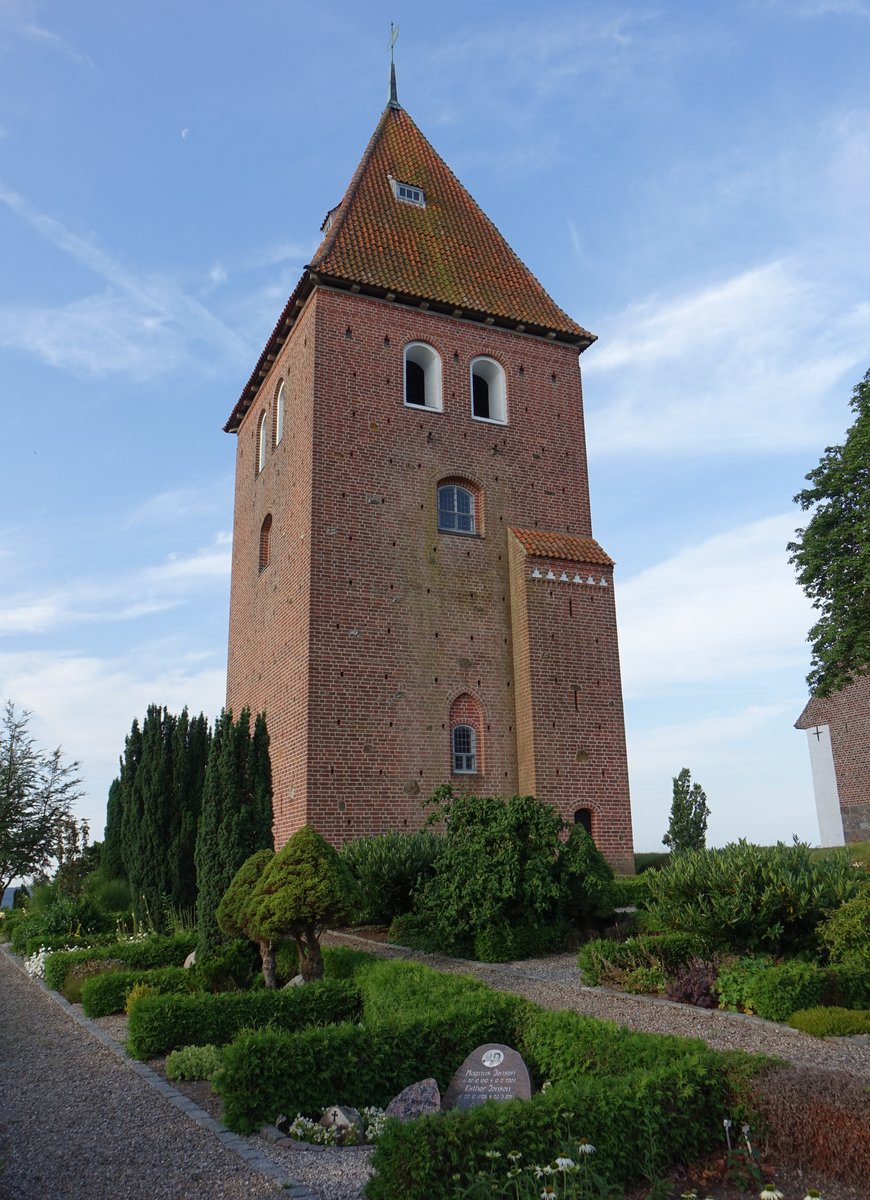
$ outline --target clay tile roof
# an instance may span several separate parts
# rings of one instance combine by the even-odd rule
[[[229,433],[237,430],[312,287],[320,280],[372,290],[379,295],[392,293],[400,300],[426,301],[475,318],[492,318],[500,324],[523,325],[530,334],[554,336],[584,349],[596,338],[560,309],[514,252],[402,108],[388,104],[341,202],[326,215],[324,238],[285,307],[225,427]],[[390,179],[422,189],[425,207],[396,199]]]
[[[595,339],[559,308],[517,256],[402,108],[387,106],[341,204],[334,210],[332,223],[311,264],[311,269],[329,276],[516,322],[555,331],[587,344]],[[425,207],[396,199],[390,178],[423,190]]]
[[[614,562],[591,536],[579,536],[536,530],[523,529],[511,527],[510,531],[521,543],[527,554],[537,557],[597,565],[612,566]]]

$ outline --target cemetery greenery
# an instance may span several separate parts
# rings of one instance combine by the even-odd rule
[[[616,1187],[661,1178],[672,1165],[696,1160],[721,1142],[723,1116],[749,1120],[763,1097],[766,1065],[745,1055],[716,1053],[699,1041],[637,1033],[566,1011],[547,1011],[467,977],[319,943],[323,928],[340,921],[378,920],[398,943],[494,961],[581,944],[578,959],[585,983],[667,995],[687,1003],[743,1009],[821,1036],[867,1030],[870,1015],[870,872],[847,852],[816,854],[800,843],[761,848],[742,841],[720,850],[681,849],[640,876],[618,881],[581,826],[567,830],[555,811],[530,797],[467,797],[442,788],[431,800],[435,831],[363,839],[338,853],[310,829],[299,830],[277,854],[262,844],[262,824],[240,816],[226,789],[243,786],[265,813],[266,778],[246,713],[238,723],[226,713],[213,737],[201,802],[197,857],[227,871],[204,944],[201,927],[179,920],[171,932],[120,923],[97,899],[108,894],[106,875],[66,870],[80,908],[92,907],[95,927],[39,927],[40,907],[57,906],[57,878],[1,923],[32,970],[94,1016],[128,1011],[128,1050],[143,1060],[174,1053],[178,1077],[207,1077],[221,1096],[225,1123],[244,1134],[287,1112],[301,1131],[331,1103],[380,1108],[408,1085],[431,1075],[443,1092],[461,1061],[485,1042],[507,1043],[521,1053],[533,1077],[533,1097],[421,1118],[407,1124],[379,1117],[369,1199],[541,1194],[530,1167],[562,1160],[566,1192],[568,1166],[590,1172],[589,1144],[596,1146],[595,1171]],[[236,831],[222,841],[222,820],[206,817],[212,804]],[[198,897],[216,893],[216,873]],[[300,972],[305,986],[283,987]],[[182,966],[196,947],[196,965]],[[204,828],[217,834],[208,848]]]
[[[794,497],[796,504],[813,514],[805,527],[796,531],[796,539],[788,545],[799,583],[820,615],[807,636],[812,645],[811,670],[807,679],[811,692],[826,696],[848,684],[858,675],[870,672],[870,560],[867,552],[870,515],[870,369],[853,390],[850,405],[856,417],[842,445],[827,448],[818,465],[806,477],[809,485]]]

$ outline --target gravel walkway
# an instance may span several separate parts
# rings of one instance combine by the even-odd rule
[[[28,980],[5,953],[0,953],[0,1060],[4,1089],[0,1127],[0,1196],[5,1200],[162,1200],[272,1200],[282,1192],[278,1181],[254,1170],[215,1136],[176,1108],[84,1028],[52,998]]]

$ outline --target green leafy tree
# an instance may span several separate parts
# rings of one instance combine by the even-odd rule
[[[323,977],[323,962],[319,939],[322,932],[329,924],[346,918],[354,903],[356,884],[350,871],[336,850],[308,825],[296,832],[266,865],[255,887],[251,902],[244,910],[252,938],[260,943],[292,938],[296,944],[301,974],[306,982]]]
[[[256,918],[255,889],[268,865],[274,857],[274,850],[263,849],[250,856],[240,867],[220,902],[216,912],[217,923],[222,932],[232,938],[246,938],[257,943],[260,953],[265,984],[269,988],[277,988],[277,980],[273,942],[270,937],[261,937]]]
[[[668,830],[661,841],[673,852],[704,849],[709,811],[705,793],[699,783],[691,783],[691,774],[688,768],[683,768],[673,780],[673,796]]]
[[[0,896],[15,877],[29,876],[44,869],[54,857],[59,829],[71,818],[73,805],[83,795],[77,762],[64,763],[60,747],[50,752],[41,749],[29,731],[30,712],[17,713],[12,702],[7,702],[0,718]]]
[[[807,681],[812,692],[826,696],[850,683],[856,676],[870,672],[870,370],[854,388],[850,405],[856,417],[842,445],[827,448],[818,466],[805,477],[810,485],[793,498],[803,511],[814,510],[806,527],[796,530],[796,540],[788,544],[790,560],[796,567],[798,581],[820,614],[807,639],[812,643],[812,662]]]
[[[249,710],[244,709],[236,722],[230,710],[224,710],[215,726],[207,763],[195,852],[197,899],[198,959],[203,962],[226,940],[215,919],[218,905],[241,865],[256,851],[273,847],[272,820],[272,791],[268,733],[263,713],[257,716],[252,732]]]

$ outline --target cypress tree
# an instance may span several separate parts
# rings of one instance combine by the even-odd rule
[[[134,808],[140,815],[140,824],[128,875],[137,916],[159,929],[163,929],[166,904],[169,897],[169,875],[167,853],[172,804],[172,741],[177,718],[161,707],[152,704],[148,709],[142,727],[142,755],[133,784]]]
[[[113,879],[125,879],[125,874],[122,853],[122,837],[123,791],[120,779],[116,778],[110,786],[107,803],[107,814],[101,863],[106,875]]]
[[[235,722],[231,710],[224,710],[215,726],[204,783],[196,848],[198,957],[204,959],[226,940],[216,922],[217,907],[239,868],[256,850],[273,848],[271,771],[265,718],[262,713],[256,718],[252,737],[250,713],[246,707]]]
[[[120,814],[120,848],[124,876],[132,886],[132,872],[136,872],[136,862],[139,847],[141,820],[141,812],[136,809],[136,800],[133,787],[142,755],[142,736],[138,721],[134,718],[130,733],[125,740],[125,748],[121,763],[119,783],[121,793]]]
[[[174,905],[185,911],[193,909],[196,901],[195,849],[202,794],[211,736],[208,722],[203,714],[191,719],[185,708],[176,724],[172,748],[172,808],[167,853],[169,897]]]

